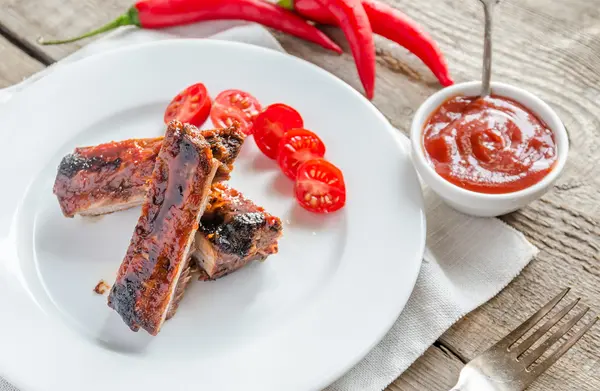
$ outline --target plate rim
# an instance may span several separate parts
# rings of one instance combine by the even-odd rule
[[[155,47],[186,44],[193,45],[209,45],[242,47],[246,50],[251,50],[277,56],[291,58],[290,61],[300,62],[304,66],[335,80],[339,87],[345,88],[346,92],[354,94],[365,104],[365,102],[372,112],[387,124],[386,128],[397,142],[397,147],[405,153],[406,157],[410,160],[410,151],[407,147],[408,138],[398,130],[394,128],[384,115],[380,112],[372,102],[367,99],[355,89],[337,76],[302,58],[272,49],[247,43],[206,38],[197,39],[166,39],[157,41],[134,44],[97,53],[78,60],[72,63],[66,63],[26,88],[18,93],[5,105],[9,107],[20,103],[23,95],[27,96],[27,91],[37,84],[48,78],[52,79],[55,72],[64,73],[70,69],[87,67],[95,61],[101,61],[102,57],[114,56],[126,52],[133,52]],[[417,246],[419,250],[418,257],[410,286],[410,293],[405,300],[395,300],[394,310],[396,314],[390,322],[384,326],[381,333],[374,338],[372,343],[353,359],[349,360],[343,370],[333,372],[318,386],[326,387],[342,376],[363,359],[385,336],[393,326],[400,315],[404,310],[414,290],[422,265],[426,242],[426,220],[423,193],[418,180],[418,176],[413,164],[409,162],[412,180],[418,188],[419,199],[420,233],[420,242]],[[10,376],[0,368],[1,375],[12,384],[16,386],[24,383],[20,381],[15,381],[17,376]]]

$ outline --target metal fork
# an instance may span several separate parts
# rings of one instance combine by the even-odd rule
[[[565,317],[579,302],[579,298],[566,305],[520,344],[515,343],[520,339],[549,313],[566,296],[571,288],[567,288],[522,324],[495,345],[468,363],[461,371],[458,383],[451,391],[523,391],[538,377],[549,368],[581,338],[598,320],[597,314],[593,314],[593,320],[583,326],[546,358],[535,365],[534,364],[547,350],[557,342],[579,322],[590,309],[586,306],[560,327],[544,341],[530,352],[525,354],[528,350]]]

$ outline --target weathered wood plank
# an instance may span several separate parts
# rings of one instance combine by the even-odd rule
[[[50,37],[68,37],[80,34],[108,22],[126,10],[134,2],[127,0],[84,0],[80,1],[44,0],[25,1],[17,0],[0,0],[0,23],[8,30],[12,32],[25,42],[54,59],[60,59],[78,49],[90,41],[62,46],[53,46],[41,47],[36,43],[39,36]]]
[[[38,71],[44,66],[24,53],[1,36],[0,37],[0,88],[6,87],[21,81],[24,78]]]
[[[598,162],[600,146],[600,114],[597,109],[600,99],[600,0],[506,0],[498,10],[496,29],[494,79],[523,86],[542,97],[558,110],[570,133],[572,147],[566,171],[554,190],[541,200],[503,219],[521,231],[542,250],[537,259],[497,297],[450,329],[440,340],[465,357],[472,358],[506,333],[562,286],[572,285],[587,303],[597,306],[600,301],[600,207],[597,203],[600,181],[594,170]],[[478,0],[386,0],[427,26],[446,54],[456,79],[461,81],[479,78],[482,27]],[[60,37],[75,35],[108,21],[130,5],[126,0],[44,1],[0,0],[0,23],[32,44],[39,34]],[[384,40],[378,40],[378,73],[375,105],[401,130],[406,131],[417,106],[437,88],[433,77],[414,56]],[[596,328],[531,389],[536,390],[600,390],[600,365],[597,357],[600,350],[600,328]],[[432,348],[391,386],[389,390],[446,390],[455,380],[460,363],[447,357],[437,348]],[[287,50],[330,71],[360,90],[352,59],[348,54],[338,57],[292,37],[276,34]],[[77,49],[78,45],[39,48],[55,60]],[[339,42],[344,40],[337,30],[327,29]]]
[[[430,347],[425,353],[417,362],[407,369],[405,373],[388,387],[386,391],[445,391],[449,390],[454,386],[463,363],[450,353],[443,348],[435,347]]]

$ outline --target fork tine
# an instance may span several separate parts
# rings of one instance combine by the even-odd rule
[[[578,298],[568,305],[566,306],[558,313],[550,319],[545,322],[544,324],[522,343],[515,348],[514,351],[518,358],[528,349],[536,342],[541,338],[555,325],[563,318],[566,316],[569,311],[576,306],[580,299]]]
[[[526,368],[528,367],[540,357],[553,345],[559,340],[589,311],[589,307],[587,307],[574,316],[571,320],[563,325],[554,333],[546,340],[529,354],[525,356],[520,360]]]
[[[549,368],[572,347],[576,343],[581,339],[586,332],[590,330],[593,325],[600,319],[594,314],[594,319],[587,324],[583,327],[574,335],[562,345],[544,361],[537,366],[532,369],[530,373],[534,378],[538,376]]]
[[[558,304],[570,290],[570,288],[567,288],[558,295],[550,301],[536,313],[527,320],[513,331],[501,340],[495,345],[498,347],[502,347],[509,348],[520,338],[536,324]]]

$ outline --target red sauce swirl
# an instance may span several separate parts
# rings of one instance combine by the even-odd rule
[[[557,160],[557,148],[553,133],[544,122],[522,105],[508,98],[493,95],[485,98],[457,96],[446,101],[431,115],[424,128],[423,146],[428,159],[438,174],[450,182],[462,188],[478,192],[495,194],[515,192],[529,187],[543,179],[553,168]]]

